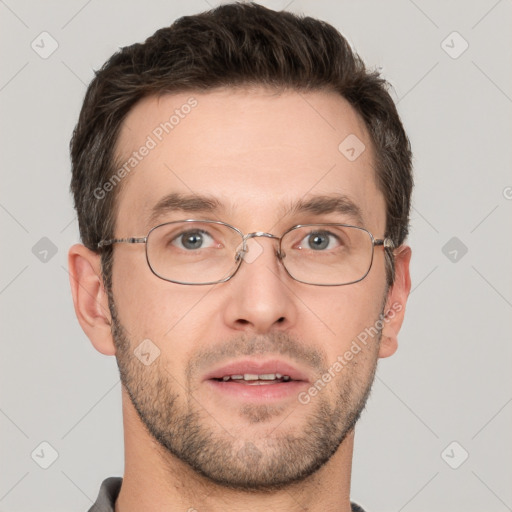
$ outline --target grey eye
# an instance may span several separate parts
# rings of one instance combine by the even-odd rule
[[[327,249],[333,249],[340,245],[339,237],[331,232],[327,231],[315,231],[307,234],[301,241],[299,247],[301,249],[308,249],[316,251],[323,251]]]
[[[328,247],[330,242],[328,233],[315,233],[308,236],[307,242],[309,247],[314,250],[322,250]]]
[[[206,231],[200,230],[196,230],[192,231],[189,231],[181,234],[173,240],[172,244],[182,249],[191,250],[195,250],[203,248],[211,247],[213,244],[213,239]]]

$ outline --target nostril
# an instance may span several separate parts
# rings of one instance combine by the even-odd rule
[[[286,320],[285,319],[284,317],[280,317],[276,322],[277,323],[282,323]]]

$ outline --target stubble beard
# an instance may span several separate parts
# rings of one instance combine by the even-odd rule
[[[232,489],[250,491],[268,491],[281,489],[304,480],[328,462],[354,427],[366,405],[374,378],[377,364],[376,348],[380,342],[381,333],[376,335],[371,353],[360,359],[360,364],[345,365],[342,372],[329,384],[335,391],[324,389],[306,406],[297,402],[297,408],[310,407],[310,412],[300,429],[295,425],[292,433],[286,429],[287,413],[277,406],[249,404],[240,408],[239,416],[252,426],[259,422],[265,430],[265,423],[280,414],[284,420],[273,433],[256,438],[252,435],[245,438],[240,432],[235,436],[229,433],[229,426],[221,426],[193,396],[165,367],[161,356],[149,366],[142,364],[133,352],[138,343],[130,339],[120,321],[111,293],[109,302],[112,318],[112,332],[116,348],[116,357],[122,383],[143,424],[162,449],[162,453],[172,455],[167,462],[171,465],[174,457],[189,465],[193,470],[215,484]],[[230,341],[229,346],[243,347],[244,355],[265,351],[289,353],[295,343],[286,334],[267,335],[249,345],[242,339]],[[364,375],[360,375],[362,366],[366,366]],[[291,411],[289,418],[295,416]]]

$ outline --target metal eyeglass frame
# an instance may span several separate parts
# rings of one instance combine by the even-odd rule
[[[357,283],[363,280],[368,274],[372,267],[374,256],[374,247],[380,246],[391,250],[395,248],[395,244],[390,238],[376,239],[371,232],[364,228],[348,224],[338,223],[323,223],[301,224],[293,226],[287,230],[279,237],[270,233],[262,232],[254,232],[245,234],[239,229],[227,223],[221,221],[194,219],[184,219],[186,220],[173,221],[160,224],[151,228],[145,237],[137,237],[117,238],[106,240],[102,240],[97,244],[98,250],[116,243],[127,243],[131,244],[142,243],[146,243],[145,253],[147,263],[152,273],[159,278],[168,282],[185,285],[210,285],[225,282],[231,279],[237,272],[241,266],[242,261],[244,260],[243,255],[247,252],[246,243],[250,238],[263,237],[279,240],[279,246],[276,255],[281,262],[288,275],[297,282],[314,286],[344,286]],[[242,240],[242,249],[235,253],[235,261],[239,261],[231,274],[220,280],[202,283],[191,283],[174,280],[163,277],[154,270],[150,262],[148,255],[148,246],[146,242],[153,231],[165,225],[183,223],[185,222],[197,222],[222,225],[232,229],[240,235]],[[283,260],[285,256],[281,250],[281,240],[288,233],[299,228],[310,226],[340,226],[354,228],[364,231],[369,235],[372,243],[372,255],[368,269],[364,275],[359,279],[347,283],[337,284],[318,284],[300,280],[291,275]]]

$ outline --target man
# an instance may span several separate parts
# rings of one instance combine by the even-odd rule
[[[329,24],[252,4],[227,4],[200,15],[183,17],[142,43],[124,48],[107,62],[90,84],[71,145],[73,169],[72,185],[83,244],[73,246],[69,253],[72,293],[78,320],[98,352],[116,356],[121,375],[125,448],[125,477],[105,479],[93,511],[187,511],[282,510],[339,511],[362,510],[349,499],[354,427],[369,394],[378,359],[394,354],[410,288],[409,265],[411,251],[406,245],[412,179],[410,145],[383,79],[367,70],[343,37]]]

